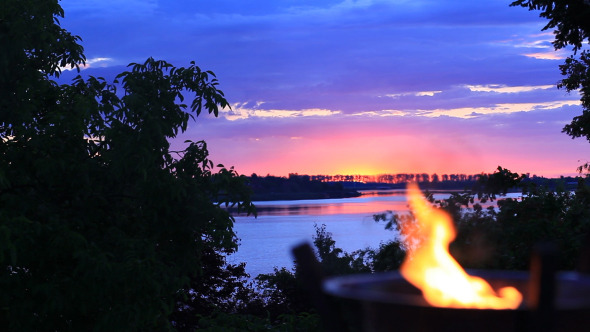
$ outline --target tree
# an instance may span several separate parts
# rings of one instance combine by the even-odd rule
[[[581,96],[582,114],[574,117],[570,124],[565,125],[562,131],[573,138],[585,137],[590,142],[590,54],[588,50],[583,50],[584,44],[590,42],[590,2],[586,0],[516,0],[510,6],[519,6],[534,10],[541,10],[540,16],[550,20],[542,30],[554,29],[555,37],[553,44],[556,49],[561,49],[572,45],[574,54],[568,57],[563,65],[559,67],[562,75],[567,76],[558,83],[558,88],[564,88],[569,92],[579,90]],[[590,163],[580,166],[579,171],[590,170]],[[578,56],[579,50],[583,51]]]
[[[212,72],[202,70],[193,63],[185,68],[149,58],[143,63],[133,63],[111,83],[102,78],[77,76],[69,85],[54,82],[63,67],[79,68],[86,61],[78,38],[61,28],[58,20],[65,14],[56,0],[6,0],[0,11],[0,202],[0,325],[10,330],[101,331],[163,330],[172,328],[169,317],[184,289],[189,290],[189,281],[206,284],[208,256],[232,253],[237,249],[232,217],[221,205],[234,205],[249,212],[253,211],[244,177],[220,164],[217,169],[209,158],[205,141],[189,142],[183,151],[171,151],[169,141],[185,130],[189,122],[204,110],[217,116],[220,109],[229,106]],[[190,104],[184,104],[185,98],[191,98]]]
[[[518,188],[522,181],[528,177],[524,174],[520,174],[511,172],[507,169],[498,166],[496,171],[491,174],[481,174],[476,183],[472,186],[472,191],[476,192],[478,199],[484,203],[488,201],[488,200],[493,201],[497,198],[497,195],[505,195],[511,189]]]

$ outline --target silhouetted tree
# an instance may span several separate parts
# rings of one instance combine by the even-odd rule
[[[85,60],[79,39],[60,27],[58,19],[65,15],[57,0],[4,0],[0,11],[0,325],[6,331],[112,331],[167,330],[172,328],[169,316],[189,282],[207,284],[209,259],[236,251],[237,245],[232,218],[221,205],[227,203],[248,210],[252,208],[244,181],[234,170],[220,167],[216,172],[204,141],[190,142],[183,151],[171,151],[169,141],[185,130],[190,120],[204,111],[217,115],[220,109],[228,105],[212,72],[203,71],[193,63],[183,69],[150,58],[143,63],[134,63],[111,84],[102,78],[75,78],[71,84],[58,85],[54,80],[62,67],[79,67]]]
[[[590,54],[588,50],[583,50],[584,43],[590,43],[590,2],[586,0],[516,0],[510,6],[519,6],[534,10],[541,10],[540,16],[550,20],[542,30],[554,29],[555,37],[553,44],[556,50],[572,45],[574,54],[568,57],[563,65],[559,66],[562,75],[567,76],[557,84],[558,88],[564,88],[569,92],[578,90],[581,96],[582,114],[574,117],[570,124],[565,125],[562,131],[573,138],[584,137],[590,142]],[[590,164],[586,163],[579,168],[580,172],[584,170],[590,171]]]

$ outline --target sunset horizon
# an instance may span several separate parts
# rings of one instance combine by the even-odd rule
[[[385,175],[408,174],[427,174],[430,176],[435,175],[450,175],[459,174],[470,175],[491,174],[497,171],[498,166],[505,168],[498,164],[496,167],[489,170],[475,171],[455,171],[431,172],[409,171],[377,171],[373,173],[365,172],[331,172],[333,173],[291,171],[284,173],[256,172],[257,171],[249,172],[243,172],[237,167],[229,165],[222,165],[227,168],[232,166],[238,174],[249,177],[253,175],[261,177],[269,176],[280,177],[289,177],[290,175],[311,176],[358,176],[375,177]],[[544,174],[526,171],[519,171],[506,167],[509,171],[520,174],[524,174],[530,176],[535,176],[544,178],[553,179],[564,177],[586,177],[586,174],[581,174],[577,171],[568,173],[548,173]]]
[[[498,165],[519,173],[528,173],[546,177],[575,176],[590,150],[584,138],[572,139],[561,130],[582,111],[579,93],[557,89],[557,84],[562,78],[558,68],[569,54],[567,50],[554,51],[552,30],[542,31],[547,21],[534,12],[509,7],[510,1],[498,1],[458,3],[453,1],[314,1],[275,3],[261,2],[245,6],[237,2],[212,3],[132,1],[80,3],[74,0],[62,0],[65,16],[61,23],[74,34],[80,36],[88,59],[79,74],[104,77],[109,83],[132,62],[142,63],[149,57],[164,60],[175,66],[187,66],[193,60],[202,69],[214,72],[231,107],[221,110],[218,117],[202,114],[180,135],[170,141],[173,150],[184,149],[186,140],[207,142],[211,159],[246,175],[254,173],[284,176],[290,174],[471,173],[493,172]],[[60,82],[68,82],[79,73],[71,69],[63,72]]]

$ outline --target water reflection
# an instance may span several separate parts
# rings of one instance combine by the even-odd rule
[[[372,190],[360,191],[362,196],[349,198],[309,200],[285,201],[262,201],[254,202],[259,216],[274,216],[307,215],[312,216],[323,215],[346,214],[374,214],[389,210],[399,212],[408,211],[408,208],[405,195],[405,190],[401,189],[395,189],[393,190]],[[432,191],[435,199],[444,199],[449,197],[452,191]],[[515,196],[510,193],[508,197]]]
[[[317,216],[318,215],[351,214],[358,214],[377,213],[387,210],[403,210],[407,209],[404,190],[381,190],[377,191],[371,190],[369,191],[361,191],[361,196],[352,198],[327,199],[313,200],[281,201],[264,201],[254,202],[259,216],[278,216],[301,215]]]

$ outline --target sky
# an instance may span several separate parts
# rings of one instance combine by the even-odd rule
[[[213,162],[235,167],[237,173],[285,176],[291,173],[308,174],[463,173],[467,174],[490,173],[500,166],[515,172],[550,177],[576,174],[577,166],[588,161],[590,143],[582,138],[573,140],[560,130],[582,111],[578,94],[555,88],[561,77],[558,67],[570,53],[566,50],[556,51],[552,48],[553,31],[541,31],[547,20],[522,7],[509,7],[510,0],[467,1],[455,0],[207,0],[62,0],[60,4],[66,12],[61,26],[81,37],[88,62],[81,74],[105,77],[109,82],[131,62],[143,62],[149,57],[165,60],[176,66],[188,66],[193,59],[200,68],[215,72],[230,106],[217,117],[202,115],[181,135],[172,142],[173,149],[183,149],[185,140],[206,140]]]

